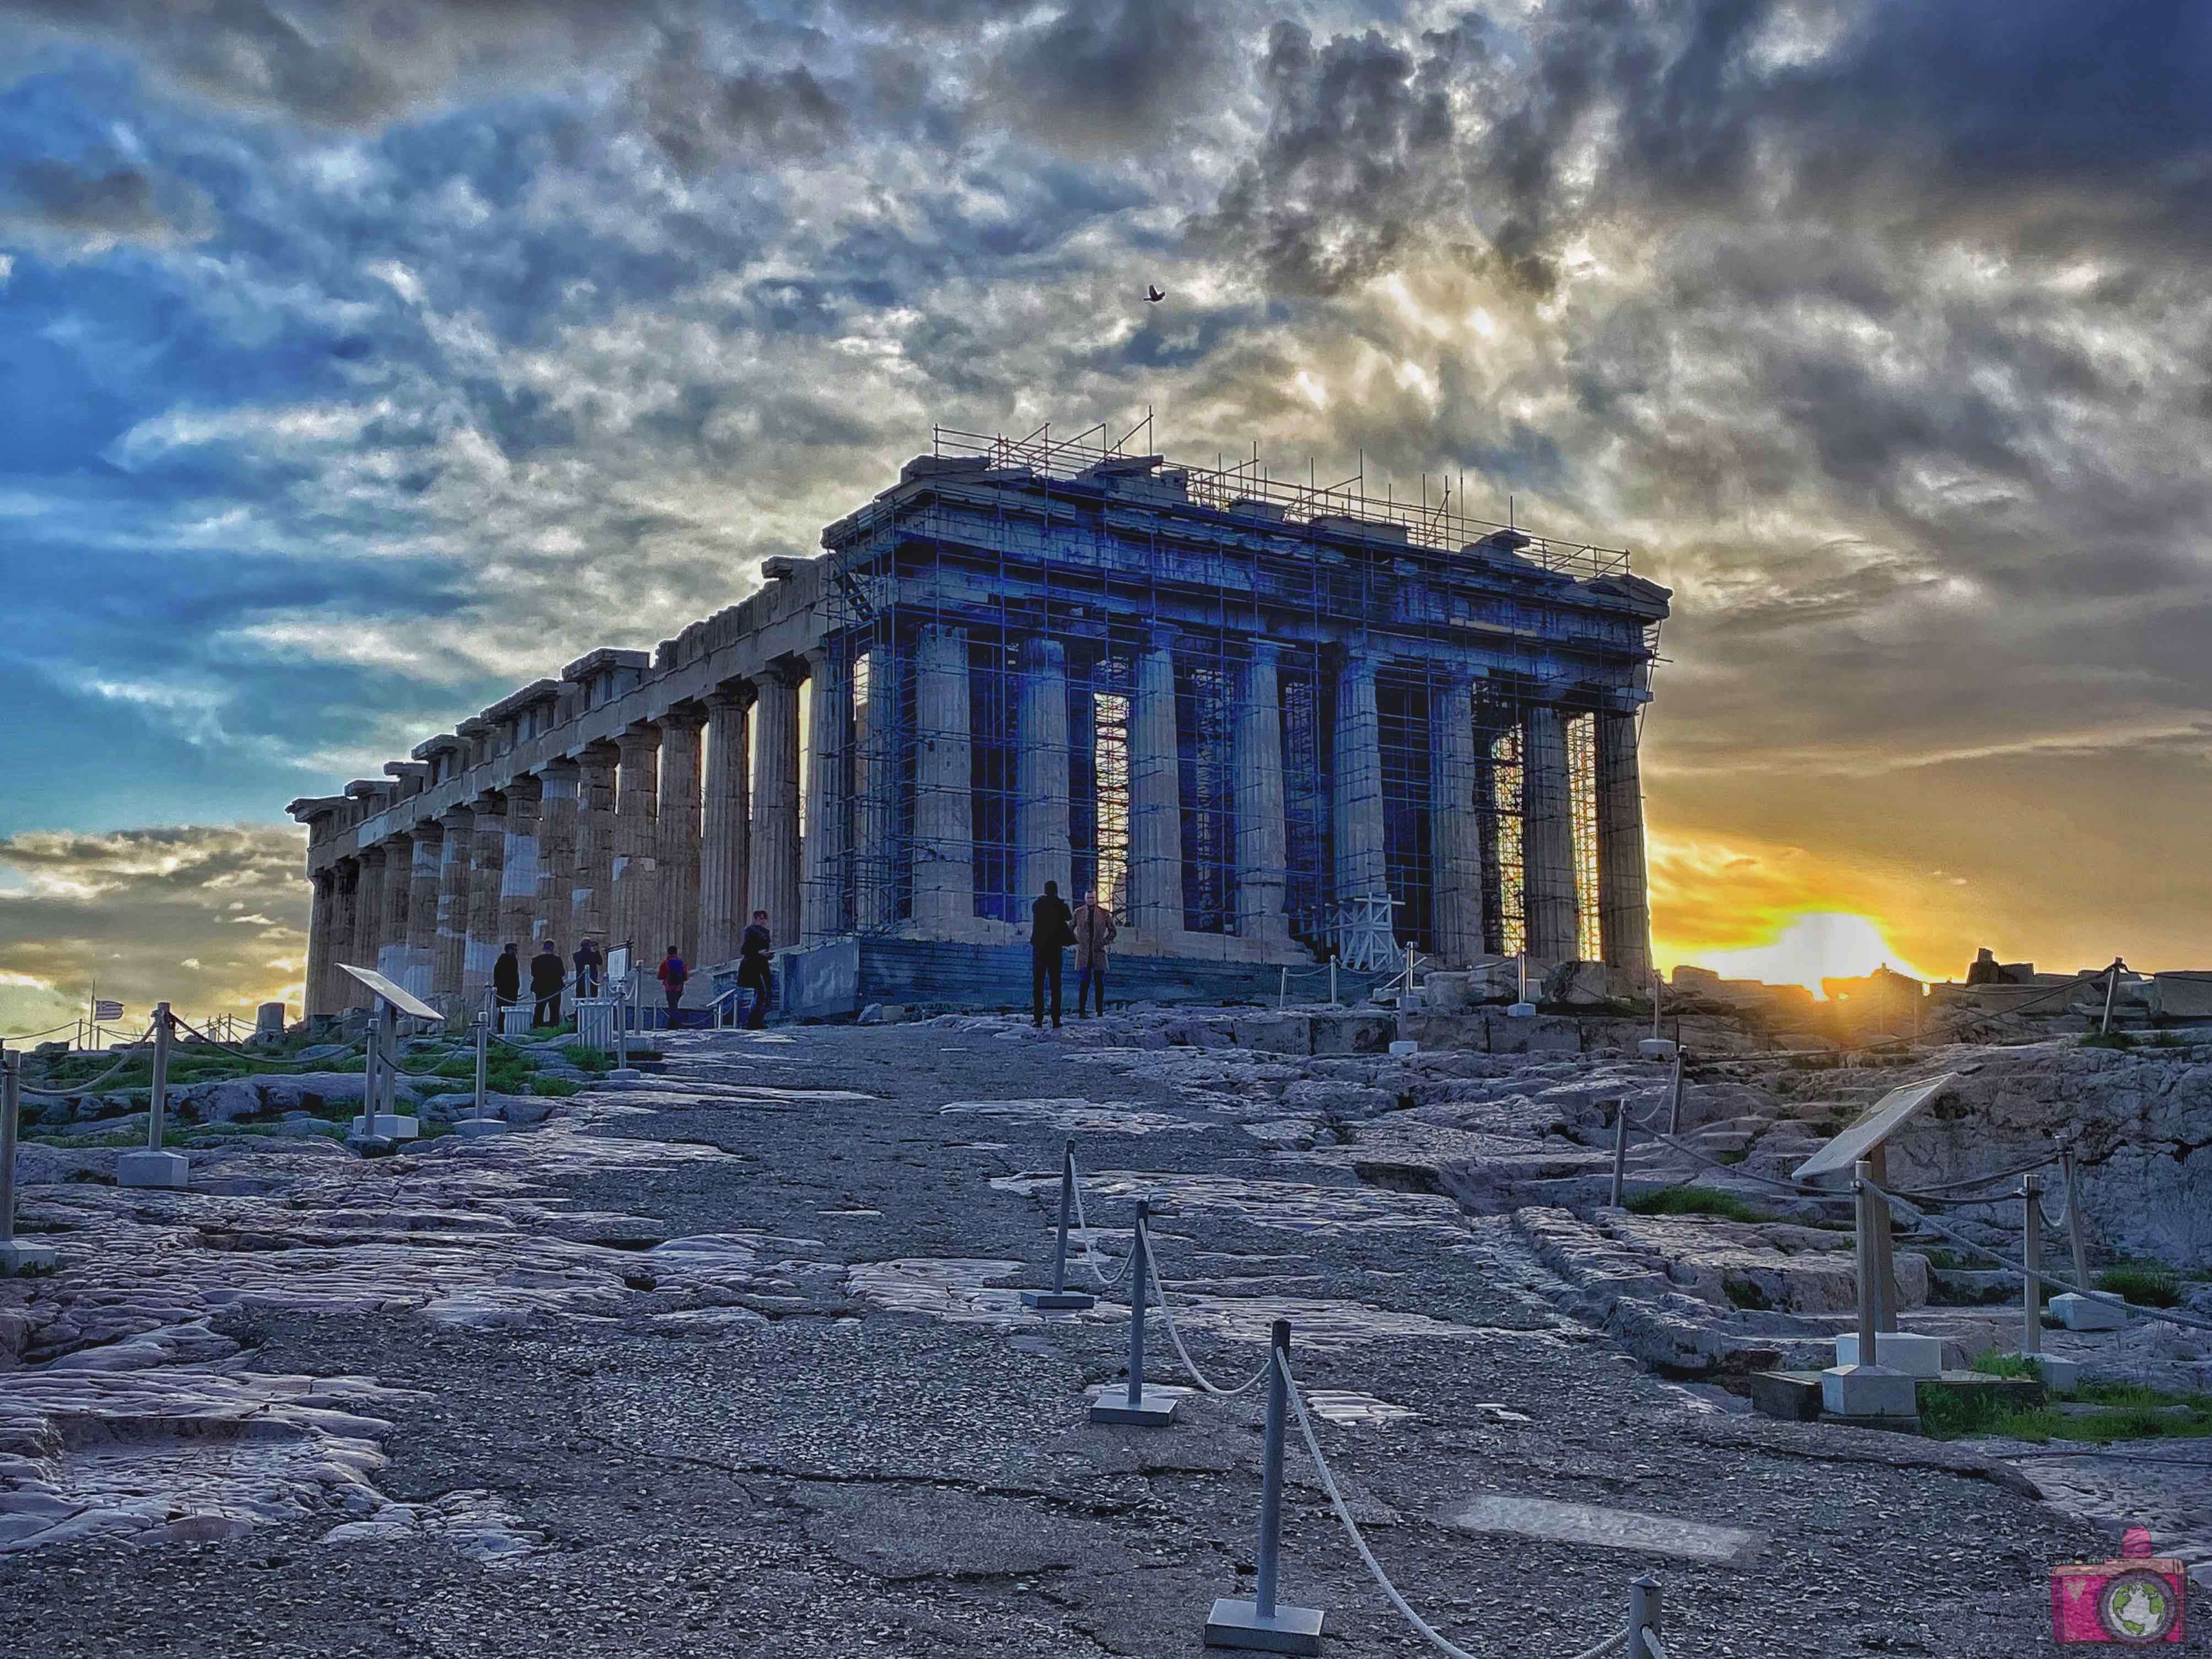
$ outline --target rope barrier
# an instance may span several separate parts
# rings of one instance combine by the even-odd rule
[[[2030,1268],[1939,1222],[1900,1197],[1870,1182],[1864,1183],[1869,1190],[1918,1223],[2015,1273],[2033,1277],[2047,1287],[2118,1308],[2137,1317],[2212,1331],[2212,1322],[2172,1309],[2154,1309],[2132,1304],[2112,1293],[2090,1290],[2038,1269]]]
[[[106,1071],[90,1079],[60,1089],[40,1089],[24,1083],[21,1093],[48,1099],[62,1099],[94,1091],[136,1062],[141,1057],[135,1053],[128,1054],[111,1066]],[[144,1031],[125,1046],[134,1048],[153,1034],[154,1025],[150,1023]]]
[[[1187,1370],[1206,1393],[1216,1398],[1229,1399],[1243,1394],[1268,1376],[1273,1354],[1253,1376],[1232,1388],[1224,1388],[1209,1379],[1192,1358],[1173,1318],[1148,1228],[1145,1228],[1144,1248],[1150,1277],[1170,1340]]]
[[[279,1060],[256,1054],[213,1037],[179,1016],[172,1015],[177,1025],[213,1048],[270,1071],[306,1071],[327,1069],[330,1062],[366,1048],[365,1041],[347,1044],[340,1054],[325,1055],[313,1060]]]
[[[1270,1348],[1270,1363],[1279,1364],[1301,1433],[1327,1496],[1362,1561],[1391,1603],[1415,1630],[1449,1659],[1479,1659],[1476,1656],[1449,1641],[1419,1614],[1391,1581],[1364,1540],[1325,1460],[1297,1380],[1290,1370],[1287,1358]],[[1577,1659],[1599,1659],[1624,1647],[1632,1633],[1625,1626],[1574,1657]],[[1642,1633],[1648,1649],[1652,1636],[1648,1626]]]
[[[76,1031],[80,1023],[74,1019],[42,1030],[22,1034],[10,1034],[0,1035],[0,1043],[20,1043],[35,1040],[64,1030]]]
[[[1074,1168],[1072,1146],[1067,1155],[1072,1172],[1071,1188],[1085,1250],[1080,1262],[1103,1293],[1118,1288],[1128,1272],[1136,1253],[1133,1249],[1123,1258],[1121,1266],[1110,1280],[1104,1276],[1091,1260],[1096,1249],[1084,1211],[1079,1170]]]

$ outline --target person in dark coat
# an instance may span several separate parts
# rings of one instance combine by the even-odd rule
[[[675,1012],[681,1002],[690,970],[674,944],[666,946],[665,955],[655,974],[665,994],[668,1026],[673,1027]]]
[[[1042,1028],[1045,1014],[1046,988],[1049,983],[1051,1020],[1055,1030],[1061,1026],[1064,950],[1074,941],[1070,908],[1059,895],[1056,881],[1048,880],[1032,908],[1032,954],[1033,1026]]]
[[[586,938],[571,957],[574,973],[574,995],[580,997],[597,997],[600,995],[604,958],[596,941]]]
[[[493,987],[497,1001],[501,1007],[512,1006],[520,999],[521,966],[517,944],[511,942],[505,945],[501,956],[495,962],[493,972]]]
[[[772,941],[767,910],[754,910],[750,923],[742,934],[738,984],[749,993],[744,1023],[747,1029],[761,1029],[764,1024],[772,988],[771,957]]]
[[[543,941],[540,951],[531,961],[531,987],[535,1003],[532,1023],[535,1027],[557,1027],[561,1023],[561,995],[564,976],[562,961],[554,944]]]

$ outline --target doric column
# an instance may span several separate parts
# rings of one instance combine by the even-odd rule
[[[576,850],[571,892],[569,930],[578,945],[588,939],[605,947],[611,940],[612,864],[615,834],[616,771],[620,750],[614,744],[599,740],[585,747],[580,764]]]
[[[845,895],[849,862],[853,700],[849,668],[840,648],[827,643],[807,652],[810,750],[803,848],[805,868],[802,899],[802,940],[810,945],[845,934]]]
[[[1056,882],[1061,896],[1073,902],[1070,823],[1070,763],[1068,694],[1065,647],[1058,640],[1035,638],[1021,645],[1016,708],[1017,775],[1017,858],[1018,895],[1024,900],[1036,898],[1048,880]]]
[[[435,821],[419,822],[413,830],[410,902],[401,984],[420,998],[432,994],[434,965],[439,939],[442,857],[445,836],[442,827]]]
[[[1547,963],[1575,960],[1578,954],[1579,906],[1575,870],[1565,711],[1555,704],[1532,704],[1524,714],[1522,809],[1523,913],[1528,955]]]
[[[1335,897],[1339,903],[1389,896],[1385,850],[1382,775],[1376,696],[1376,665],[1371,659],[1351,656],[1338,674],[1334,746],[1333,819],[1335,839]]]
[[[506,838],[506,799],[497,792],[485,792],[475,802],[462,991],[465,996],[477,1003],[492,984],[493,967],[506,939],[501,932],[501,903]]]
[[[313,892],[307,950],[303,986],[303,1016],[314,1016],[331,1012],[328,983],[336,896],[336,878],[331,868],[312,872],[310,878]]]
[[[747,728],[750,689],[740,680],[719,685],[707,698],[700,878],[700,963],[705,965],[735,960],[746,919],[750,787]]]
[[[525,772],[515,776],[505,787],[507,800],[499,915],[501,941],[517,943],[520,955],[526,961],[533,953],[538,929],[538,899],[540,873],[539,823],[542,793],[541,779]]]
[[[1180,796],[1180,767],[1171,631],[1161,629],[1135,662],[1128,744],[1130,817],[1129,871],[1131,923],[1158,949],[1185,924]]]
[[[675,944],[687,964],[698,965],[702,845],[701,734],[707,711],[697,704],[678,703],[658,721],[661,732],[657,824],[657,861],[661,905],[658,937],[651,946],[656,962],[665,945]],[[702,975],[693,981],[702,996],[709,993],[709,981]]]
[[[1434,695],[1431,708],[1432,929],[1435,951],[1447,968],[1465,967],[1483,951],[1481,823],[1475,806],[1478,780],[1472,682],[1459,678]]]
[[[972,795],[972,730],[967,634],[963,629],[933,623],[920,629],[916,640],[914,722],[915,732],[915,789],[914,811],[914,921],[922,938],[963,934],[975,915]]]
[[[768,910],[770,934],[779,946],[798,943],[801,926],[799,791],[799,751],[796,665],[777,664],[756,678],[752,745],[754,769],[748,890],[750,906]]]
[[[855,742],[858,753],[854,826],[854,881],[856,927],[863,933],[881,933],[895,927],[899,916],[902,866],[897,855],[900,779],[896,728],[900,692],[897,660],[889,645],[878,641],[866,654],[866,700],[855,712]]]
[[[576,762],[557,757],[548,763],[541,775],[542,793],[539,817],[539,878],[533,908],[538,924],[538,939],[556,943],[565,957],[579,942],[569,929],[577,860],[577,809],[580,775]]]
[[[1639,983],[1649,977],[1651,967],[1648,888],[1638,749],[1638,715],[1633,712],[1605,712],[1597,716],[1595,735],[1596,811],[1600,927],[1603,959]]]
[[[383,939],[385,880],[387,860],[385,848],[380,843],[361,848],[357,859],[360,874],[356,902],[353,955],[347,959],[354,966],[376,969]],[[347,989],[345,1006],[368,1007],[374,1000],[370,993],[349,975],[344,975]]]
[[[325,962],[322,1006],[325,1012],[340,1013],[353,1006],[352,989],[358,982],[338,970],[338,963],[357,963],[355,954],[359,912],[361,870],[357,859],[343,859],[332,866],[333,895],[329,951]]]
[[[382,845],[386,856],[383,888],[382,918],[380,924],[377,970],[395,983],[404,983],[412,890],[413,842],[409,835],[390,836]]]
[[[433,994],[442,996],[461,995],[465,970],[471,891],[475,847],[475,812],[471,807],[455,806],[441,816],[440,823],[444,834],[441,850],[435,924],[436,936],[431,979]]]
[[[640,721],[626,728],[617,739],[620,763],[614,823],[611,942],[631,946],[633,967],[645,965],[648,952],[656,963],[662,941],[649,938],[659,923],[659,884],[656,878],[659,728]]]
[[[1279,669],[1279,648],[1273,641],[1254,640],[1237,686],[1232,737],[1237,887],[1237,933],[1245,939],[1279,943],[1289,939],[1285,911],[1287,840]]]

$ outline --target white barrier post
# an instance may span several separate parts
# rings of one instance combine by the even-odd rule
[[[474,1042],[474,1101],[471,1116],[454,1124],[455,1132],[471,1138],[505,1133],[507,1126],[500,1120],[488,1115],[487,1086],[489,1030],[487,1017],[479,1013],[471,1023]]]
[[[166,1125],[166,1100],[169,1058],[173,1033],[173,1019],[168,1002],[162,1001],[155,1009],[151,1087],[149,1096],[148,1147],[120,1155],[117,1160],[116,1183],[121,1187],[148,1188],[182,1188],[189,1184],[189,1161],[181,1154],[164,1150],[161,1145]]]
[[[1340,1006],[1338,987],[1338,963],[1336,959],[1332,957],[1329,963],[1330,994],[1329,1006],[1334,1007]]]
[[[1822,1371],[1822,1403],[1826,1412],[1844,1418],[1910,1419],[1917,1418],[1916,1381],[1910,1374],[1879,1364],[1881,1295],[1878,1284],[1883,1264],[1878,1234],[1877,1206],[1886,1202],[1875,1191],[1875,1168],[1869,1160],[1859,1159],[1853,1169],[1856,1219],[1854,1246],[1857,1298],[1857,1330],[1855,1364],[1836,1365]]]
[[[1281,1012],[1286,1005],[1287,991],[1287,966],[1279,970],[1279,983],[1278,1011]]]
[[[1288,1408],[1286,1370],[1291,1327],[1286,1320],[1273,1322],[1262,1480],[1261,1529],[1256,1561],[1255,1595],[1250,1601],[1224,1597],[1214,1601],[1203,1630],[1205,1645],[1311,1656],[1319,1654],[1324,1615],[1321,1609],[1279,1605],[1277,1600],[1284,1449]]]
[[[1075,1188],[1075,1175],[1073,1139],[1065,1141],[1057,1224],[1055,1256],[1051,1291],[1025,1291],[1020,1293],[1024,1304],[1039,1310],[1080,1310],[1093,1307],[1096,1298],[1085,1291],[1069,1291],[1066,1286],[1066,1266],[1072,1206]]]
[[[1625,1201],[1625,1176],[1629,1139],[1629,1116],[1625,1098],[1614,1103],[1615,1118],[1615,1142],[1612,1165],[1610,1205],[1615,1208],[1623,1207]]]
[[[1138,1202],[1131,1256],[1130,1328],[1127,1385],[1119,1399],[1110,1387],[1091,1403],[1088,1420],[1093,1424],[1164,1426],[1173,1422],[1182,1391],[1146,1387],[1144,1378],[1144,1338],[1146,1309],[1149,1200],[1139,1199]]]
[[[29,1270],[51,1270],[56,1257],[52,1247],[16,1243],[14,1234],[16,1162],[21,1098],[21,1054],[11,1051],[0,1055],[0,1066],[4,1066],[4,1074],[0,1076],[0,1277],[8,1277]]]

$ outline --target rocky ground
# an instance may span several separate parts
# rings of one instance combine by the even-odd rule
[[[1658,1069],[1611,1051],[1388,1055],[1294,1054],[1281,1021],[1231,1014],[1121,1018],[1054,1036],[999,1019],[672,1036],[665,1073],[532,1105],[514,1133],[363,1161],[319,1136],[237,1136],[196,1152],[191,1193],[123,1192],[104,1181],[112,1151],[42,1149],[23,1218],[62,1254],[59,1274],[0,1286],[0,1653],[1195,1655],[1211,1600],[1251,1591],[1261,1445],[1256,1396],[1188,1399],[1170,1429],[1090,1428],[1084,1399],[1121,1377],[1128,1326],[1121,1291],[1072,1316],[1031,1314],[1016,1295],[1048,1273],[1060,1146],[1075,1138],[1097,1264],[1111,1278],[1127,1248],[1133,1198],[1146,1195],[1176,1321],[1199,1363],[1220,1382],[1252,1373],[1270,1320],[1285,1317],[1325,1454],[1376,1555],[1431,1621],[1472,1651],[1565,1658],[1616,1629],[1631,1578],[1660,1577],[1674,1653],[1759,1656],[1831,1650],[2008,1657],[2049,1650],[2047,1565],[2110,1554],[2121,1518],[2138,1511],[2172,1545],[2211,1548],[2212,1451],[2180,1441],[2106,1460],[1997,1458],[1990,1448],[1749,1417],[1725,1384],[1745,1352],[1810,1346],[1843,1316],[1825,1206],[1787,1201],[1766,1221],[1721,1223],[1605,1211],[1611,1100],[1652,1098]],[[1328,1609],[1333,1653],[1424,1650],[1365,1575],[1302,1450],[1292,1450],[1284,1550],[1285,1599]],[[1685,1126],[1751,1174],[1801,1121],[1768,1081],[1711,1075],[1689,1091]],[[1820,1092],[1808,1122],[1895,1079],[1869,1073]],[[1185,1382],[1156,1318],[1148,1350],[1158,1381]],[[1962,1346],[1999,1316],[1947,1308]],[[1644,1147],[1636,1179],[1655,1183],[1680,1154]],[[1373,1048],[1375,1033],[1333,1026],[1326,1047]]]

